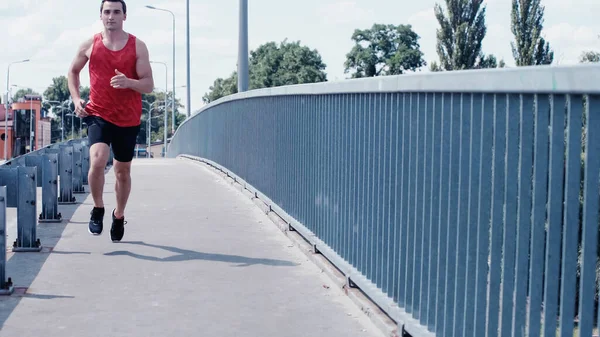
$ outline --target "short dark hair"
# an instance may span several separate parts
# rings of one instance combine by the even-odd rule
[[[123,12],[125,14],[127,14],[127,8],[126,4],[124,0],[102,0],[101,5],[100,12],[102,13],[104,3],[107,2],[118,2],[122,4]]]

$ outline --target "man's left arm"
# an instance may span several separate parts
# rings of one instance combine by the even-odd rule
[[[151,65],[150,66],[149,53],[146,45],[142,40],[137,39],[136,47],[137,51],[137,56],[136,69],[139,79],[128,79],[128,87],[133,90],[137,91],[141,93],[151,93],[154,88],[154,83]]]

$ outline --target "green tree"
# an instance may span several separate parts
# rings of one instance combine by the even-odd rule
[[[487,63],[481,51],[482,47],[482,41],[486,34],[485,16],[486,6],[482,5],[483,0],[445,0],[447,11],[445,14],[440,4],[436,4],[434,10],[436,18],[441,27],[437,31],[437,51],[440,61],[439,68],[443,70],[458,70],[478,68],[482,68]]]
[[[165,91],[153,91],[152,93],[146,94],[142,94],[142,105],[143,109],[142,113],[140,129],[137,140],[137,144],[147,144],[148,130],[148,112],[150,111],[152,117],[150,121],[150,126],[151,142],[164,140]],[[167,137],[170,137],[174,134],[171,132],[172,118],[172,108],[171,104],[173,95],[173,92],[168,92],[167,97],[167,105],[166,109],[167,113]],[[175,131],[186,118],[185,114],[179,113],[183,106],[178,98],[175,99]]]
[[[209,89],[209,92],[203,96],[203,102],[208,103],[214,101],[222,97],[232,94],[237,93],[237,72],[233,72],[230,76],[224,79],[222,78],[217,78]]]
[[[81,127],[85,128],[78,117],[68,115],[74,111],[74,104],[70,101],[71,97],[68,87],[68,81],[66,76],[52,78],[52,84],[44,91],[43,95],[45,101],[54,101],[54,103],[45,103],[43,108],[52,111],[55,117],[51,119],[51,138],[54,142],[62,140],[62,134],[61,125],[64,125],[64,139],[70,139],[74,133],[74,137],[78,137],[80,133],[85,135],[85,129],[81,131]],[[80,87],[80,94],[83,99],[89,99],[89,87]],[[60,102],[65,109],[61,108],[56,102]]]
[[[511,31],[515,37],[515,41],[511,43],[512,52],[517,66],[546,65],[553,63],[554,53],[551,49],[549,44],[541,35],[543,25],[544,7],[540,4],[542,0],[513,0],[512,4],[511,23]]]
[[[288,42],[285,40],[278,45],[274,42],[269,42],[262,45],[250,53],[249,63],[250,73],[250,88],[255,89],[307,83],[314,83],[327,81],[327,77],[324,71],[326,66],[317,50],[301,45],[299,41],[295,42]]]
[[[479,69],[490,68],[503,68],[506,66],[505,61],[501,59],[499,62],[497,59],[493,54],[490,54],[486,56],[482,54],[480,57],[480,60],[478,64],[475,68]]]
[[[249,63],[249,90],[262,88],[298,84],[323,82],[328,80],[324,70],[326,66],[317,50],[311,49],[306,46],[302,46],[299,42],[289,42],[285,40],[278,45],[274,42],[269,42],[260,46],[255,50],[250,52]],[[228,78],[218,78],[203,97],[203,101],[207,103],[237,92],[237,72],[232,72]]]
[[[28,89],[20,89],[13,95],[12,100],[14,102],[18,101],[19,99],[23,98],[27,95],[41,95],[29,87]]]
[[[600,53],[595,51],[585,51],[580,55],[579,62],[582,63],[595,63],[600,62]]]
[[[346,56],[345,67],[345,73],[352,72],[352,78],[358,78],[402,74],[408,71],[414,71],[426,65],[418,41],[420,37],[412,29],[411,25],[394,25],[375,24],[369,29],[356,29],[351,38],[356,44]]]

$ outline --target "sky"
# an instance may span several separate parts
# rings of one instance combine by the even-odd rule
[[[345,55],[353,48],[352,34],[355,29],[367,29],[375,23],[388,24],[410,24],[420,37],[420,47],[428,64],[438,60],[436,49],[436,30],[439,26],[434,16],[434,4],[444,0],[346,0],[306,0],[302,1],[260,0],[249,0],[249,45],[250,51],[267,42],[298,41],[321,54],[329,81],[345,80],[350,76],[344,72]],[[10,69],[10,86],[17,85],[13,93],[20,88],[31,88],[41,93],[52,83],[52,78],[65,75],[80,43],[103,29],[100,19],[100,1],[46,0],[0,0],[0,89],[4,97],[8,64],[17,60],[30,59],[28,63],[13,64]],[[202,98],[217,77],[228,77],[237,67],[238,26],[239,0],[190,0],[191,76],[191,111],[196,111],[202,107]],[[166,78],[164,64],[152,64],[156,90],[172,90],[173,67],[172,50],[173,43],[172,16],[167,12],[148,9],[146,5],[167,9],[175,13],[175,63],[176,97],[186,104],[186,50],[186,0],[128,0],[128,18],[123,27],[147,44],[151,61],[164,62],[168,65]],[[550,43],[555,52],[555,65],[575,64],[582,50],[600,50],[600,22],[596,19],[600,10],[600,0],[541,0],[545,8],[545,26],[542,34]],[[483,42],[483,52],[505,60],[508,66],[514,66],[510,43],[514,38],[510,30],[511,0],[486,0],[487,34]],[[81,72],[81,85],[89,85],[88,66]]]

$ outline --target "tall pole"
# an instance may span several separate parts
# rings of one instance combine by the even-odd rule
[[[248,79],[249,75],[248,62],[248,0],[239,0],[239,37],[238,60],[238,92],[248,91]]]
[[[10,76],[10,69],[11,65],[19,63],[29,62],[29,59],[13,62],[8,65],[7,73],[6,86],[6,97],[5,106],[6,110],[5,113],[4,136],[4,160],[6,161],[8,158],[7,153],[8,131],[7,125],[8,123],[8,117],[9,103],[8,105],[9,98]]]
[[[165,88],[164,109],[165,107],[164,116],[164,152],[163,157],[166,157],[167,145],[168,120],[167,98],[168,88],[168,71],[167,64],[163,62],[151,61],[149,62],[151,63],[155,63],[164,65],[165,69]]]
[[[172,74],[172,79],[173,83],[172,88],[172,134],[174,134],[175,130],[175,85],[176,87],[175,78],[176,73],[175,62],[176,55],[175,52],[175,14],[171,13],[173,17],[173,30],[172,28],[173,34],[173,56],[172,63],[173,61]]]
[[[173,65],[172,75],[173,79],[172,106],[171,104],[172,110],[172,131],[174,134],[175,128],[175,92],[176,74],[175,67],[176,57],[175,38],[176,34],[175,33],[175,29],[176,25],[175,16],[173,12],[169,10],[148,5],[146,5],[147,8],[167,12],[172,15],[172,36],[173,34],[172,41],[173,39],[172,45],[172,49],[173,57],[172,61]],[[166,105],[165,108],[166,110]]]
[[[31,96],[30,99],[30,133],[29,137],[30,141],[30,152],[34,151],[33,150],[33,121],[35,113],[34,115],[33,111],[33,101]]]
[[[186,0],[186,25],[187,23],[186,33],[187,57],[186,55],[187,61],[187,99],[186,97],[187,105],[187,118],[191,117],[191,96],[190,89],[191,91],[190,76],[190,20],[190,0]]]

